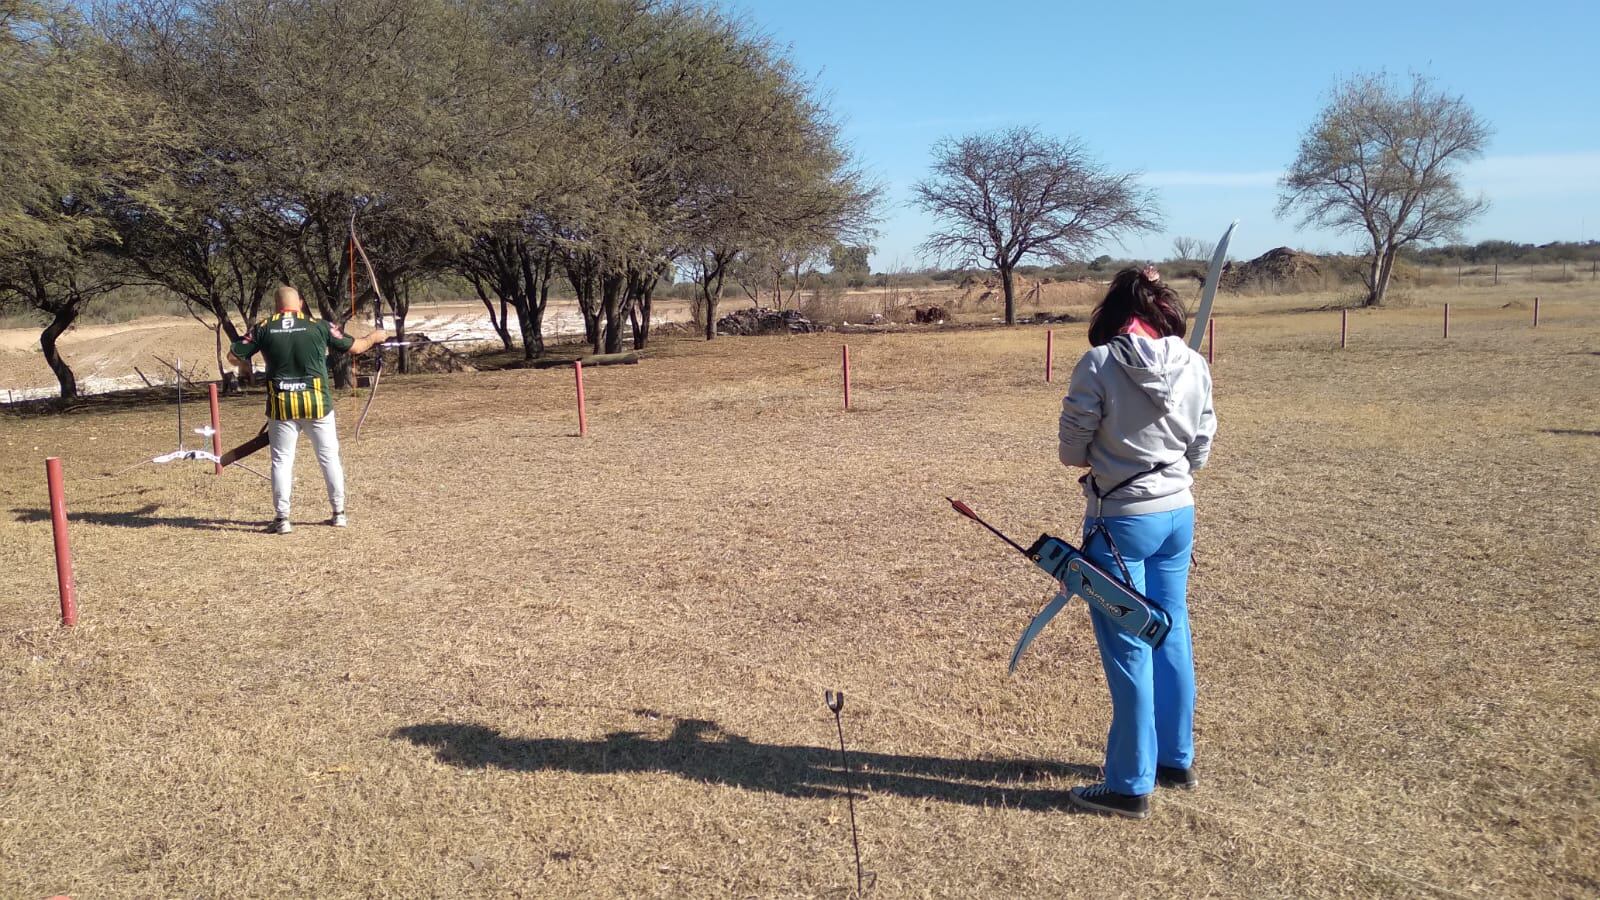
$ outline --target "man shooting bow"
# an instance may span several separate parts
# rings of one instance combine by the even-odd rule
[[[288,534],[293,530],[289,520],[293,469],[298,437],[302,431],[308,432],[325,481],[332,512],[328,525],[346,527],[344,480],[340,459],[327,357],[329,349],[360,355],[389,337],[381,328],[355,340],[343,334],[338,326],[307,317],[303,300],[296,288],[281,284],[275,292],[275,315],[257,324],[244,338],[231,345],[227,360],[246,372],[251,357],[259,351],[265,359],[268,384],[268,434],[271,451],[271,477],[275,516],[267,531],[273,534]]]

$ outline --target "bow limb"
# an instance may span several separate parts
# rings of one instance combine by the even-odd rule
[[[362,261],[377,302],[383,305],[391,305],[383,294],[373,265],[355,229],[355,218],[353,213],[350,225],[350,237],[352,245]],[[377,393],[384,366],[384,357],[381,349],[379,348],[372,385],[354,431],[353,440],[359,440],[360,433]]]
[[[351,228],[350,232],[352,243],[362,261],[377,300],[382,304],[392,306],[382,292],[373,266],[354,228],[354,219],[352,218]]]
[[[362,427],[366,419],[377,393],[383,370],[383,357],[381,352],[378,356],[372,384],[369,393],[368,397],[358,418],[352,440],[359,440]]]
[[[1199,304],[1192,329],[1189,334],[1187,342],[1190,348],[1198,352],[1202,342],[1211,313],[1231,237],[1238,224],[1236,219],[1227,229],[1215,248],[1203,287]]]

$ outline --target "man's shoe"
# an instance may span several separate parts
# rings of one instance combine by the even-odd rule
[[[1102,784],[1085,787],[1077,787],[1070,790],[1069,799],[1073,806],[1085,810],[1135,819],[1143,819],[1149,817],[1149,803],[1148,796],[1135,796],[1115,792]]]
[[[268,534],[282,535],[291,533],[293,529],[290,522],[287,518],[281,517],[274,519],[270,525],[266,528]]]
[[[347,521],[346,514],[342,511],[333,513],[327,524],[332,527],[336,527],[340,528],[347,527]]]
[[[1183,768],[1159,765],[1156,769],[1156,782],[1158,786],[1183,790],[1194,790],[1198,785],[1198,777],[1194,767]]]

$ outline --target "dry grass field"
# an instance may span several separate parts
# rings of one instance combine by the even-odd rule
[[[1058,384],[1042,382],[1042,328],[851,335],[856,410],[839,410],[837,335],[666,343],[641,365],[587,372],[591,436],[577,440],[569,370],[386,379],[359,443],[348,438],[361,397],[341,400],[352,528],[331,530],[310,449],[301,449],[294,535],[266,537],[267,486],[193,462],[107,474],[172,447],[172,405],[91,404],[64,416],[0,413],[0,896],[848,896],[854,889],[845,789],[823,688],[845,690],[844,729],[865,786],[857,810],[871,896],[1592,896],[1600,891],[1600,512],[1600,292],[1582,283],[1547,287],[1539,330],[1511,291],[1419,292],[1410,308],[1351,314],[1351,347],[1338,350],[1338,313],[1293,311],[1318,299],[1227,298],[1219,319],[1217,448],[1201,481],[1193,613],[1200,687],[1198,792],[1157,795],[1151,820],[1131,822],[1068,813],[1061,794],[1098,766],[1109,706],[1083,605],[1061,616],[1011,678],[1004,660],[1048,588],[1042,576],[944,504],[957,495],[1018,537],[1073,532],[1083,504],[1055,459],[1055,414],[1084,326],[1058,327]],[[42,458],[65,462],[83,624],[58,630]],[[224,403],[230,438],[255,432],[261,400]],[[1438,301],[1453,301],[1453,337],[1440,339]]]

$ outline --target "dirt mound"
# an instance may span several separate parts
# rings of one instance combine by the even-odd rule
[[[1278,247],[1246,263],[1227,263],[1220,280],[1220,287],[1225,290],[1237,290],[1254,285],[1275,285],[1287,282],[1321,278],[1324,270],[1323,262],[1319,257],[1286,247]]]
[[[729,335],[744,335],[811,333],[822,330],[796,309],[781,310],[753,308],[740,310],[720,318],[717,323],[717,333]]]
[[[959,308],[993,302],[1000,302],[1004,300],[1003,284],[996,275],[968,273],[955,286],[961,292],[954,305]],[[1039,301],[1047,285],[1054,283],[1049,277],[1039,281],[1018,274],[1013,284],[1013,296],[1016,303],[1034,303]]]

